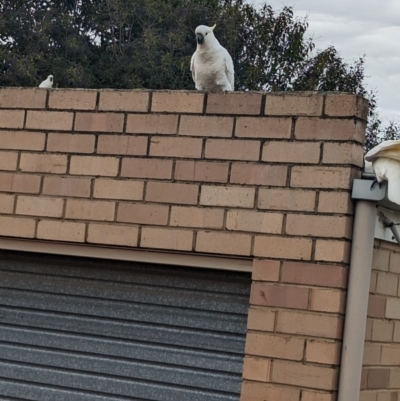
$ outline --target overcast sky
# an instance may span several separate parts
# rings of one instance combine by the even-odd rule
[[[366,55],[366,66],[367,84],[368,88],[378,90],[378,104],[382,120],[396,119],[400,123],[400,0],[271,0],[267,0],[268,4],[272,5],[274,9],[281,9],[284,5],[293,6],[296,15],[301,16],[308,15],[309,27],[309,34],[313,36],[317,48],[325,48],[329,45],[333,45],[340,53],[344,59],[349,60]],[[254,5],[266,2],[261,0],[253,0]]]

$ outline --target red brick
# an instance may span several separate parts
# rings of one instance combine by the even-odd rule
[[[40,111],[32,111],[28,110],[27,113],[26,128],[31,129],[53,130],[60,131],[71,131],[73,122],[73,113],[71,112]]]
[[[341,344],[336,342],[327,342],[312,340],[307,340],[306,350],[305,355],[305,361],[308,362],[318,363],[330,365],[340,365],[341,349]]]
[[[256,93],[231,93],[211,93],[208,95],[206,113],[211,114],[228,114],[251,115],[259,115],[261,108],[262,94]]]
[[[72,197],[90,197],[91,180],[87,178],[74,178],[70,177],[50,176],[46,176],[44,179],[43,190],[43,194],[48,195],[52,195]]]
[[[15,217],[7,216],[0,216],[0,236],[10,237],[33,238],[34,236],[36,221],[33,219]]]
[[[251,357],[245,356],[243,364],[243,378],[255,381],[267,382],[269,381],[270,365],[270,360],[263,358]]]
[[[144,183],[140,181],[115,180],[109,179],[96,179],[94,185],[93,197],[96,198],[110,199],[133,200],[142,200],[143,196]]]
[[[283,218],[283,214],[275,213],[262,212],[242,210],[229,210],[227,213],[227,217],[226,226],[227,230],[253,232],[264,233],[279,234],[282,232]]]
[[[259,189],[258,204],[258,209],[277,210],[281,210],[285,211],[289,210],[294,211],[314,211],[316,194],[314,191],[310,191],[286,189],[261,188]]]
[[[118,173],[119,163],[119,159],[115,157],[89,156],[72,156],[70,163],[70,174],[77,175],[104,176],[116,176]]]
[[[64,200],[59,198],[42,197],[22,196],[18,196],[17,200],[16,209],[16,214],[24,215],[37,216],[57,217],[61,217],[63,213]]]
[[[385,316],[386,302],[386,298],[382,296],[371,295],[369,296],[368,311],[368,316],[371,317],[380,318],[384,318]]]
[[[350,242],[329,240],[323,240],[317,239],[315,247],[315,260],[318,261],[332,262],[343,263],[348,263],[350,258]]]
[[[76,112],[74,131],[83,131],[106,132],[123,132],[124,115],[121,113],[94,113]]]
[[[293,262],[283,262],[282,269],[282,276],[281,278],[282,282],[292,283],[306,285],[312,285],[324,287],[341,288],[347,288],[348,269],[342,266],[305,263]]]
[[[299,117],[296,122],[295,131],[295,138],[301,140],[323,140],[346,141],[355,141],[363,143],[365,134],[365,123],[360,121],[355,121],[352,119],[327,119],[303,117]]]
[[[317,311],[336,313],[344,313],[345,309],[345,305],[346,295],[344,292],[338,290],[316,289],[312,289],[311,292],[310,310]]]
[[[247,328],[250,330],[255,330],[267,332],[271,332],[274,331],[275,321],[275,312],[267,308],[250,305],[248,312],[248,317]]]
[[[215,186],[210,186],[202,185],[201,190],[200,205],[217,206],[240,207],[247,208],[253,208],[254,204],[255,190],[254,188],[237,187]]]
[[[202,113],[203,109],[204,97],[204,93],[191,93],[183,91],[167,91],[163,92],[153,92],[152,97],[152,101],[151,112],[164,112],[187,113]]]
[[[148,138],[143,136],[117,135],[100,135],[98,139],[97,154],[103,154],[134,155],[146,155],[147,149]]]
[[[3,194],[0,193],[0,213],[3,214],[12,214],[13,212],[15,195]]]
[[[205,228],[210,228],[222,230],[223,229],[224,211],[223,209],[208,208],[188,207],[172,206],[171,211],[170,226],[192,227]]]
[[[175,179],[185,181],[217,182],[226,183],[228,178],[229,163],[220,163],[200,161],[185,161],[177,160],[175,168]]]
[[[36,88],[24,88],[16,87],[14,88],[10,87],[6,88],[4,87],[0,89],[0,108],[10,108],[33,109],[38,109],[45,108],[46,98],[46,91]]]
[[[90,135],[76,134],[78,135],[64,133],[60,134],[54,133],[55,134],[49,133],[47,143],[47,151],[54,152],[77,153],[94,153],[95,135]]]
[[[367,120],[368,114],[368,101],[359,96],[351,94],[329,94],[326,96],[325,107],[325,113],[327,116],[342,117],[358,117]]]
[[[0,149],[31,150],[37,150],[39,151],[44,150],[46,136],[44,133],[32,132],[22,131],[24,132],[14,131],[0,131]]]
[[[368,389],[387,389],[389,384],[390,369],[380,368],[376,368],[378,369],[369,369],[368,375],[367,386]]]
[[[286,224],[286,233],[293,235],[307,236],[322,237],[351,238],[352,224],[352,220],[350,217],[340,216],[324,216],[312,215],[292,214],[288,214]]]
[[[320,152],[321,145],[317,142],[304,143],[298,142],[277,142],[269,141],[264,144],[262,156],[262,160],[268,162],[298,163],[311,164],[318,164],[321,151]]]
[[[16,152],[6,152],[0,151],[0,170],[11,171],[16,171],[17,167],[18,159],[18,153]]]
[[[353,204],[351,198],[350,192],[328,192],[320,191],[319,193],[318,212],[327,213],[353,214]]]
[[[0,110],[0,128],[23,128],[24,122],[25,111],[23,110]]]
[[[278,333],[282,333],[311,336],[316,337],[338,339],[342,338],[343,330],[343,318],[334,316],[324,315],[313,313],[282,311],[278,311],[276,330]]]
[[[280,261],[261,259],[253,259],[252,276],[252,281],[272,281],[276,282],[279,281],[280,269]]]
[[[51,91],[49,93],[49,109],[61,109],[84,110],[94,110],[96,106],[97,90],[80,89],[61,89],[63,90]]]
[[[195,158],[201,158],[203,142],[202,139],[192,138],[157,137],[153,136],[150,140],[150,156],[172,157]]]
[[[198,186],[189,184],[168,183],[158,182],[148,182],[146,192],[146,201],[164,203],[169,203],[194,205],[197,204],[198,194]]]
[[[65,215],[66,219],[87,220],[112,221],[114,220],[115,206],[115,202],[101,201],[84,200],[76,199],[67,199]]]
[[[120,203],[118,209],[117,217],[117,221],[122,222],[142,224],[167,225],[168,217],[169,207],[164,205],[144,204],[138,203]]]
[[[355,178],[353,170],[350,168],[341,167],[299,166],[292,167],[291,182],[291,187],[316,188],[324,188],[331,189],[335,188],[340,189],[350,189],[354,178]]]
[[[236,121],[235,137],[243,138],[266,138],[289,139],[291,135],[292,119],[290,118],[259,117],[238,117]]]
[[[254,246],[254,255],[260,257],[279,258],[294,259],[309,260],[311,257],[312,239],[290,237],[268,236],[256,236]]]
[[[55,241],[84,242],[85,234],[85,224],[83,223],[61,221],[41,220],[38,225],[37,239],[45,239]]]
[[[366,343],[364,344],[363,365],[363,366],[374,365],[380,365],[381,363],[381,356],[382,348],[380,344]]]
[[[127,226],[119,224],[120,225],[106,224],[95,224],[90,223],[88,226],[88,235],[87,242],[91,243],[112,245],[125,246],[136,247],[138,243],[138,235],[139,231],[138,227]]]
[[[179,131],[179,135],[195,136],[210,137],[232,137],[233,133],[233,117],[202,116],[181,116]]]
[[[172,135],[177,133],[178,125],[178,115],[152,114],[129,114],[127,120],[126,133],[149,134],[170,134]]]
[[[166,179],[170,179],[172,176],[172,160],[153,159],[131,158],[124,158],[122,161],[121,176],[124,177],[143,178]]]
[[[322,114],[323,100],[323,96],[312,92],[310,93],[296,93],[294,94],[290,93],[278,94],[268,93],[266,97],[265,113],[267,115],[303,116],[301,115],[315,116],[319,116]]]
[[[21,171],[32,172],[40,172],[60,174],[66,173],[67,169],[67,155],[38,154],[30,153],[21,153],[20,166]]]
[[[27,174],[18,174],[7,172],[0,172],[0,191],[5,192],[35,193],[39,193],[41,180],[41,177],[37,175]]]
[[[304,340],[292,337],[274,335],[266,333],[254,333],[250,332],[247,334],[246,343],[245,354],[248,355],[262,356],[272,358],[295,360],[299,361],[303,359],[304,344]]]
[[[372,328],[371,339],[372,341],[383,342],[391,342],[392,340],[393,334],[393,330],[394,322],[382,320],[373,319],[372,321],[371,319]]]
[[[287,166],[280,166],[240,163],[233,163],[232,166],[230,182],[238,184],[255,185],[282,186],[286,186],[287,176]]]
[[[116,111],[144,112],[148,111],[149,103],[149,92],[144,91],[140,90],[105,90],[103,89],[100,93],[99,110]]]
[[[292,387],[281,387],[274,384],[273,385],[265,383],[252,381],[248,381],[244,380],[242,384],[240,401],[300,401],[300,390]]]
[[[215,139],[206,139],[205,157],[209,159],[236,160],[258,161],[260,153],[260,141],[243,140]]]
[[[285,285],[256,282],[251,285],[250,303],[254,305],[277,307],[296,309],[307,309],[309,294],[309,290],[305,288],[285,286]]]
[[[325,164],[350,164],[359,167],[363,167],[364,163],[364,150],[362,146],[351,143],[325,143],[324,145],[322,162]]]
[[[275,360],[273,364],[271,377],[273,382],[293,385],[301,387],[305,387],[324,390],[333,390],[337,389],[338,381],[338,370],[333,368],[315,366],[305,365],[301,363],[285,361]]]
[[[168,249],[173,250],[190,251],[192,250],[193,238],[193,232],[188,230],[179,230],[177,229],[165,228],[143,227],[142,230],[140,247],[145,248]]]
[[[201,231],[197,233],[196,250],[197,252],[201,252],[218,254],[239,255],[243,255],[250,256],[251,240],[251,235],[226,233],[207,231]]]

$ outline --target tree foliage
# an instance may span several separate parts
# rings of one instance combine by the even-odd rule
[[[291,6],[276,10],[266,4],[258,9],[242,0],[10,0],[3,0],[0,4],[0,86],[36,86],[51,73],[55,76],[55,86],[62,87],[100,88],[195,89],[189,70],[190,57],[195,50],[194,29],[199,24],[217,25],[216,35],[223,46],[227,48],[234,59],[237,90],[289,91],[301,90],[343,91],[359,94],[369,99],[370,111],[366,147],[369,148],[383,139],[400,138],[400,125],[393,122],[384,127],[377,113],[376,94],[366,89],[363,57],[347,63],[333,46],[316,51],[313,39],[307,36],[307,19],[295,18]]]

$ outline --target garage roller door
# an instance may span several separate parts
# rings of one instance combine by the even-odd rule
[[[250,278],[247,274],[144,264],[93,260],[21,253],[0,252],[0,400],[85,401],[159,400],[166,401],[218,401],[239,400],[250,284]]]

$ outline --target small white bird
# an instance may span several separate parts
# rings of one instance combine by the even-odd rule
[[[53,84],[53,75],[49,75],[46,80],[42,81],[39,86],[39,88],[52,88]]]
[[[212,92],[227,91],[234,91],[234,68],[232,58],[226,49],[222,47],[214,35],[213,31],[216,25],[212,27],[201,25],[195,29],[197,48],[191,59],[191,63],[190,68],[196,89],[199,90]]]
[[[381,143],[369,151],[365,156],[365,160],[368,162],[372,162],[372,168],[375,174],[376,178],[372,184],[371,190],[377,181],[379,184],[383,181],[388,181],[388,199],[392,202],[400,205],[400,140],[389,140]]]

